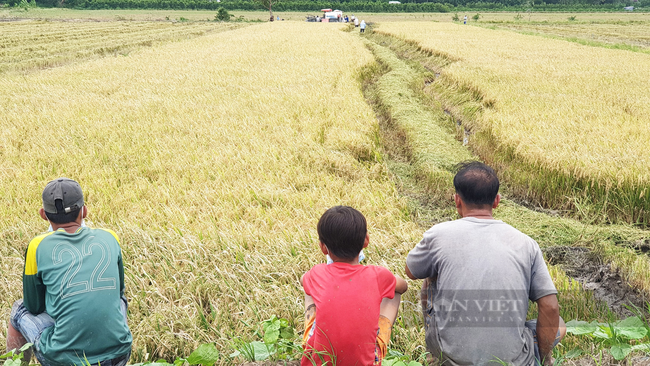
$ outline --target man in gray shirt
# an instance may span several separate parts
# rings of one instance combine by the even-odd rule
[[[446,365],[483,365],[501,362],[517,365],[552,365],[552,349],[565,336],[566,328],[559,314],[557,293],[538,245],[534,240],[507,224],[492,217],[492,211],[500,203],[499,181],[494,171],[488,166],[479,162],[462,163],[454,179],[456,207],[461,219],[435,225],[425,233],[422,240],[409,254],[406,261],[406,275],[412,279],[425,279],[422,291],[422,304],[425,321],[427,350]],[[526,321],[529,299],[538,303],[539,315],[537,320]]]

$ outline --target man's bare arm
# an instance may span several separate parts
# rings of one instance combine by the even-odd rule
[[[413,280],[417,280],[418,278],[413,275],[410,270],[408,266],[409,265],[405,265],[405,272],[408,278],[412,279]]]
[[[405,293],[408,289],[408,285],[406,281],[400,277],[399,276],[395,276],[396,280],[395,293],[397,294],[401,294]]]
[[[536,329],[538,345],[543,364],[548,365],[552,364],[552,349],[557,333],[560,321],[558,300],[556,294],[548,295],[537,300],[538,308],[538,316]]]

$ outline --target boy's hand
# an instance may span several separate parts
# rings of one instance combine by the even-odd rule
[[[395,291],[395,293],[400,294],[400,295],[404,293],[408,290],[408,285],[406,281],[400,277],[399,276],[395,276],[396,280]]]

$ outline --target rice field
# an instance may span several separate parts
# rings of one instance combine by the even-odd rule
[[[77,179],[84,189],[89,210],[88,225],[114,229],[122,239],[129,306],[129,324],[135,338],[131,363],[186,356],[201,343],[214,342],[222,356],[219,365],[239,362],[228,357],[237,341],[252,341],[261,321],[274,315],[286,318],[298,332],[302,332],[303,299],[299,276],[324,259],[316,245],[316,222],[324,210],[340,203],[357,207],[368,219],[371,242],[365,252],[368,264],[383,265],[402,277],[406,255],[430,224],[456,218],[450,195],[450,166],[474,155],[448,132],[448,115],[428,105],[412,86],[432,84],[388,51],[335,24],[313,24],[295,21],[229,25],[203,21],[211,15],[200,12],[75,11],[60,9],[29,11],[65,21],[28,20],[0,23],[0,66],[0,151],[1,253],[0,316],[7,320],[12,302],[21,297],[24,251],[30,239],[48,228],[37,214],[44,185],[58,175]],[[493,120],[508,137],[503,143],[525,139],[531,156],[563,159],[561,138],[580,132],[580,115],[564,125],[525,127],[540,111],[532,107],[549,107],[557,101],[542,99],[564,87],[576,88],[576,83],[555,80],[565,67],[542,58],[542,48],[561,52],[566,42],[446,23],[391,23],[388,14],[379,29],[406,37],[431,37],[425,47],[442,49],[437,56],[455,60],[441,70],[443,77],[472,83],[495,104],[482,113],[475,128]],[[532,236],[543,246],[580,246],[591,249],[641,293],[650,294],[650,262],[626,244],[646,239],[648,233],[628,226],[601,226],[530,211],[506,199],[496,215]],[[644,183],[643,158],[632,153],[611,159],[621,151],[619,140],[631,148],[645,147],[642,123],[648,105],[630,104],[638,118],[627,118],[628,129],[600,123],[578,137],[580,154],[594,153],[608,169],[640,159],[620,174],[638,171]],[[567,276],[560,266],[551,266],[565,318],[604,321],[612,316],[605,305]],[[416,282],[411,280],[390,347],[415,357],[425,353]],[[396,161],[386,149],[388,137],[370,104],[366,77],[381,64],[394,71],[375,84],[383,107],[403,130],[405,157]],[[520,89],[540,97],[532,104],[523,94],[509,105],[509,82],[525,82],[522,70],[544,72],[549,81],[531,73],[540,86]],[[563,94],[573,114],[588,101],[575,90]],[[576,348],[593,349],[594,345],[569,336],[560,352]],[[615,115],[619,105],[593,110],[592,120]],[[531,43],[529,55],[517,56],[508,41],[523,48],[522,36]],[[509,125],[525,107],[533,116],[514,127]],[[591,68],[584,68],[581,80],[589,92],[597,88],[590,83]],[[594,63],[597,76],[607,75],[603,61]],[[197,18],[194,22],[174,23],[163,18]],[[490,53],[480,46],[499,43],[504,46]],[[627,91],[644,98],[638,82]],[[566,62],[578,62],[582,54],[566,55]],[[596,132],[609,135],[609,151]],[[539,139],[559,147],[544,151]],[[451,35],[466,42],[432,39]],[[422,191],[408,192],[414,178]],[[4,342],[5,325],[1,325],[0,342]],[[625,57],[611,57],[610,62],[623,62]],[[103,21],[90,23],[89,15]],[[578,158],[565,162],[578,165]]]
[[[595,23],[577,22],[555,23],[540,23],[512,22],[500,24],[494,24],[496,28],[543,35],[546,35],[588,44],[602,43],[611,47],[627,48],[644,52],[650,52],[650,22],[635,22],[631,21],[629,22],[611,22]]]
[[[202,22],[183,23],[161,22],[134,22],[128,21],[98,22],[86,20],[76,21],[56,21],[29,20],[16,22],[0,22],[0,73],[11,71],[22,71],[59,66],[72,61],[107,55],[124,56],[136,48],[194,37],[210,32],[222,31],[239,27],[243,25]]]
[[[391,22],[382,24],[378,31],[412,41],[446,59],[450,65],[441,68],[442,75],[458,88],[466,90],[478,101],[468,111],[456,105],[456,116],[470,133],[469,142],[481,156],[500,167],[501,174],[517,189],[520,195],[555,209],[572,210],[585,220],[650,223],[650,202],[646,197],[650,183],[650,159],[647,151],[650,132],[647,127],[650,103],[646,71],[650,66],[650,58],[646,54],[588,46],[505,31],[442,23]]]
[[[368,218],[372,243],[366,254],[370,263],[387,266],[398,273],[403,272],[403,257],[422,232],[409,218],[406,201],[399,195],[378,152],[375,116],[361,94],[356,72],[373,58],[357,37],[329,26],[312,33],[305,23],[280,23],[257,25],[136,50],[123,57],[106,57],[23,75],[0,74],[0,141],[3,164],[0,176],[4,220],[0,223],[2,292],[1,317],[7,319],[12,301],[21,297],[21,272],[24,251],[30,238],[48,227],[38,216],[40,194],[47,181],[61,175],[78,179],[86,191],[90,225],[112,228],[122,237],[131,328],[135,340],[132,362],[187,355],[201,343],[215,342],[222,353],[231,353],[234,338],[250,338],[257,323],[274,315],[288,318],[297,329],[302,328],[302,292],[298,278],[307,270],[324,259],[316,248],[316,223],[321,214],[332,205],[347,204],[359,208]],[[323,48],[344,49],[348,52],[322,53]]]
[[[450,97],[462,98],[466,92],[443,81],[444,77],[432,78],[431,69],[440,62],[441,55],[419,47],[415,43],[373,32],[366,36],[368,45],[380,66],[366,91],[382,120],[382,129],[394,130],[383,135],[389,156],[398,155],[389,161],[390,169],[397,174],[404,194],[421,202],[413,216],[426,227],[429,222],[453,220],[453,207],[443,198],[452,194],[451,180],[454,173],[447,166],[468,157],[468,146],[450,142],[456,128],[449,126],[450,117],[445,105]],[[564,319],[596,320],[608,322],[621,315],[619,306],[638,306],[645,309],[647,304],[642,299],[650,293],[650,262],[646,254],[638,250],[639,243],[648,243],[648,232],[623,225],[594,225],[561,217],[550,212],[534,212],[510,200],[509,188],[503,189],[506,198],[495,212],[496,217],[511,224],[537,240],[545,254],[553,280],[559,292],[560,312]],[[602,348],[604,344],[593,339],[568,336],[556,350],[557,364],[576,365],[606,365],[616,363],[609,352]],[[645,359],[634,353],[626,360],[627,364],[637,365]],[[580,260],[579,252],[590,253],[591,260]],[[566,250],[573,252],[559,260],[555,253],[561,253]],[[635,300],[627,296],[635,293],[642,297]],[[528,317],[536,317],[533,306]],[[585,356],[576,358],[576,353]]]

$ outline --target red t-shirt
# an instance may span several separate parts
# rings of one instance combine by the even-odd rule
[[[394,298],[396,280],[395,276],[385,268],[371,265],[354,265],[336,262],[329,265],[321,264],[315,266],[303,276],[303,285],[305,293],[313,298],[316,307],[315,332],[308,342],[307,349],[314,361],[319,365],[330,359],[329,354],[337,357],[329,363],[339,366],[353,365],[362,366],[374,365],[375,357],[375,348],[381,302],[383,298]],[[312,362],[305,356],[301,361],[301,366],[312,366]]]

